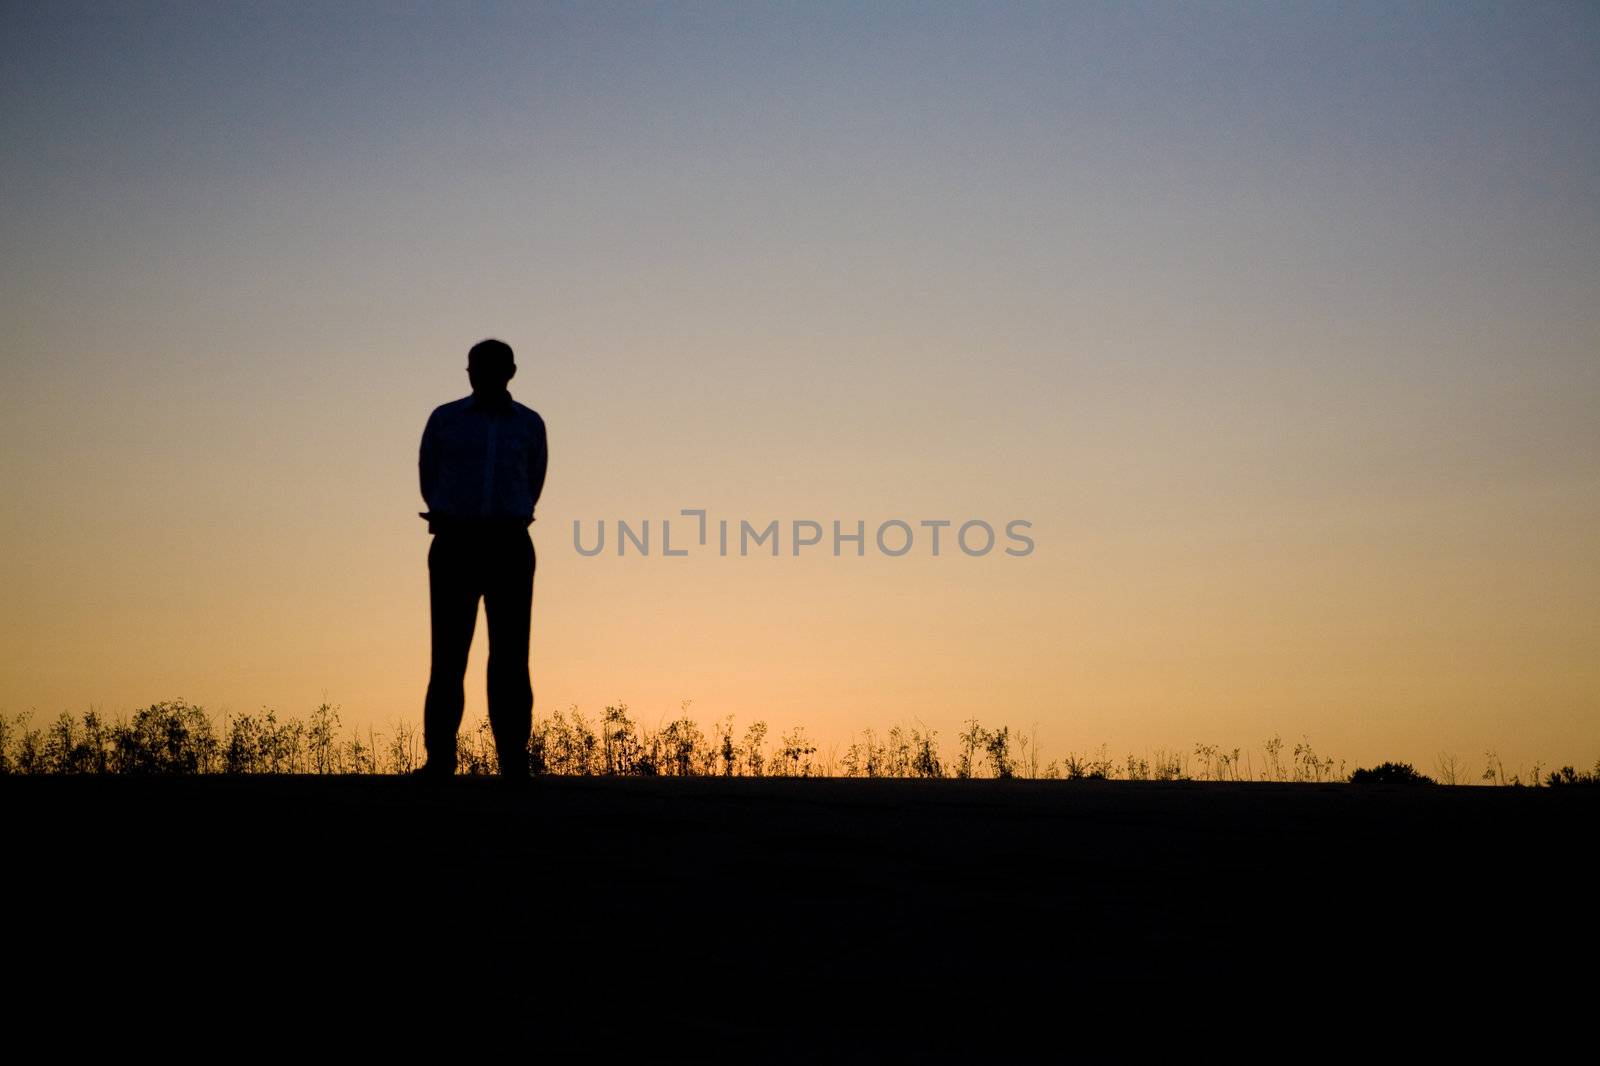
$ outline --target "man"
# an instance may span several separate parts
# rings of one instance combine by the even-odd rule
[[[529,530],[545,479],[548,453],[545,425],[538,413],[514,401],[506,387],[516,370],[512,348],[492,338],[470,348],[467,369],[473,395],[435,408],[423,431],[419,462],[421,489],[433,542],[428,555],[432,636],[432,664],[424,711],[425,765],[415,773],[425,777],[447,777],[455,772],[457,736],[463,713],[465,671],[481,597],[489,628],[488,709],[502,776],[527,779],[532,694],[528,663],[535,554]]]

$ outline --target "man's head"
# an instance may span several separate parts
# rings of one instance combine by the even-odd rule
[[[474,393],[491,395],[503,391],[516,370],[512,348],[501,340],[487,339],[476,344],[468,351],[468,374]]]

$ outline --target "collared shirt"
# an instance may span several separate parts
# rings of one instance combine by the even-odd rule
[[[545,426],[540,414],[514,401],[507,392],[498,404],[471,396],[438,406],[429,416],[421,441],[419,460],[421,491],[429,510],[430,528],[437,526],[436,519],[517,519],[530,524],[545,481],[548,456]]]

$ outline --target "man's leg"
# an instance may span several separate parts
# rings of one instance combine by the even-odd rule
[[[436,535],[429,553],[430,610],[432,634],[432,664],[424,711],[424,739],[429,766],[440,772],[455,772],[457,736],[463,714],[465,672],[477,616],[479,593],[474,577],[474,554],[472,546],[446,534]]]
[[[532,592],[535,558],[531,537],[525,533],[497,542],[492,558],[493,568],[484,595],[489,637],[489,655],[487,669],[488,707],[502,774],[519,777],[528,775],[527,747],[531,729],[532,694],[529,667]]]

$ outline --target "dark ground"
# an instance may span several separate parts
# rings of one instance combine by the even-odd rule
[[[593,1049],[619,1033],[648,1029],[659,1047],[761,1048],[760,1057],[803,1057],[795,1034],[827,1030],[843,1048],[895,1028],[983,1027],[982,1002],[1089,1003],[1073,989],[1152,979],[1203,992],[1221,983],[1315,982],[1391,988],[1450,975],[1505,980],[1577,957],[1592,975],[1598,939],[1590,873],[1600,790],[1203,783],[645,779],[539,779],[521,791],[492,780],[458,779],[433,786],[396,778],[8,778],[2,778],[8,971],[44,998],[134,996],[151,1005],[205,1003],[215,1010],[341,1011],[403,1025],[503,1003],[534,1045]]]

